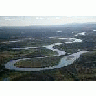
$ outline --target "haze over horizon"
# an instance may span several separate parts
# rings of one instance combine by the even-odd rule
[[[96,16],[0,16],[0,26],[24,26],[39,25],[60,25],[74,23],[81,23],[94,22],[95,24],[96,20]]]

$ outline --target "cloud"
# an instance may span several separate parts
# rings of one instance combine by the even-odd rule
[[[60,19],[60,17],[56,17],[56,19]]]
[[[92,22],[96,22],[96,16],[0,16],[0,26],[22,26],[37,25],[60,25],[70,23],[77,23]]]
[[[41,20],[45,18],[41,17],[36,17],[36,19],[40,19]]]
[[[14,19],[4,19],[6,20],[10,20],[8,21],[12,20],[16,20]]]

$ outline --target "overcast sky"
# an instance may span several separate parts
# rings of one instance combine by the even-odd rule
[[[37,25],[58,25],[72,23],[81,23],[92,22],[96,22],[96,16],[0,16],[0,26],[22,26]]]

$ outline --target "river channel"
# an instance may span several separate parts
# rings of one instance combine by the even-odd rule
[[[16,60],[12,60],[6,63],[5,66],[6,69],[14,70],[19,71],[38,71],[52,69],[59,68],[72,64],[75,60],[79,58],[81,54],[88,52],[89,51],[79,51],[79,52],[71,54],[72,55],[65,56],[60,59],[59,63],[55,66],[51,66],[43,68],[21,68],[14,66],[15,63],[21,61],[19,60],[23,60],[32,59],[30,58],[25,58]],[[49,45],[45,46],[41,46],[44,47],[53,51],[55,51],[59,54],[57,55],[53,55],[55,56],[59,56],[64,55],[67,53],[65,51],[61,51],[57,49],[54,49],[55,44],[56,45],[60,45],[63,43],[56,43]]]

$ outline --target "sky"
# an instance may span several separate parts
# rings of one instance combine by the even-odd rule
[[[60,25],[72,23],[83,23],[92,22],[96,22],[96,16],[0,16],[0,26],[23,26],[38,25]]]

